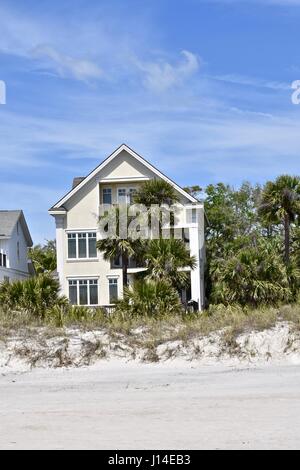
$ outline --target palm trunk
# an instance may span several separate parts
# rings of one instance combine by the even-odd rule
[[[290,218],[288,214],[286,214],[284,220],[285,241],[285,261],[286,265],[288,265],[290,261]]]
[[[122,256],[122,263],[123,281],[123,288],[128,286],[128,256],[124,254]]]

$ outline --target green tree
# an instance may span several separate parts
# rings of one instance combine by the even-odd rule
[[[29,250],[29,256],[32,261],[36,274],[50,273],[55,271],[57,265],[56,258],[56,244],[54,240],[50,240],[44,245],[37,245]]]
[[[259,209],[259,213],[267,225],[278,225],[282,224],[284,228],[284,255],[285,263],[289,264],[290,260],[291,242],[291,224],[295,222],[300,213],[300,178],[295,176],[283,175],[278,177],[275,182],[269,181],[265,186],[262,196],[261,205]]]

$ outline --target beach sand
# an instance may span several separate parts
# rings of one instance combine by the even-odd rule
[[[215,365],[206,365],[177,360],[172,362],[153,364],[143,364],[111,359],[86,368],[54,369],[46,368],[23,372],[4,370],[0,375],[0,449],[300,449],[300,367],[295,365],[264,365],[234,367]]]

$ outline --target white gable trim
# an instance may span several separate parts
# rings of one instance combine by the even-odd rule
[[[104,168],[124,150],[125,151],[150,170],[155,174],[162,179],[166,181],[174,187],[178,192],[191,201],[198,203],[197,199],[190,195],[174,182],[167,177],[148,162],[142,157],[135,152],[126,145],[124,143],[117,149],[97,167],[79,184],[60,200],[49,210],[58,208],[62,206],[71,198],[83,187],[90,181]]]

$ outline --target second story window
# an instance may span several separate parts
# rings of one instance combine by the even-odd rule
[[[96,239],[96,232],[80,232],[76,233],[68,233],[68,259],[84,259],[97,258]]]
[[[134,188],[128,188],[130,189],[123,188],[119,188],[118,191],[118,203],[121,204],[133,204],[134,202],[134,196],[136,192],[136,189]]]
[[[111,188],[104,188],[102,192],[102,198],[103,204],[112,204],[112,192]]]
[[[127,198],[126,189],[123,188],[119,188],[118,191],[118,203],[121,204],[126,204],[127,202]]]
[[[130,188],[129,193],[129,199],[130,205],[134,204],[134,199],[135,193],[138,191],[134,188]]]
[[[193,224],[197,223],[197,211],[196,209],[192,209],[192,222]]]

